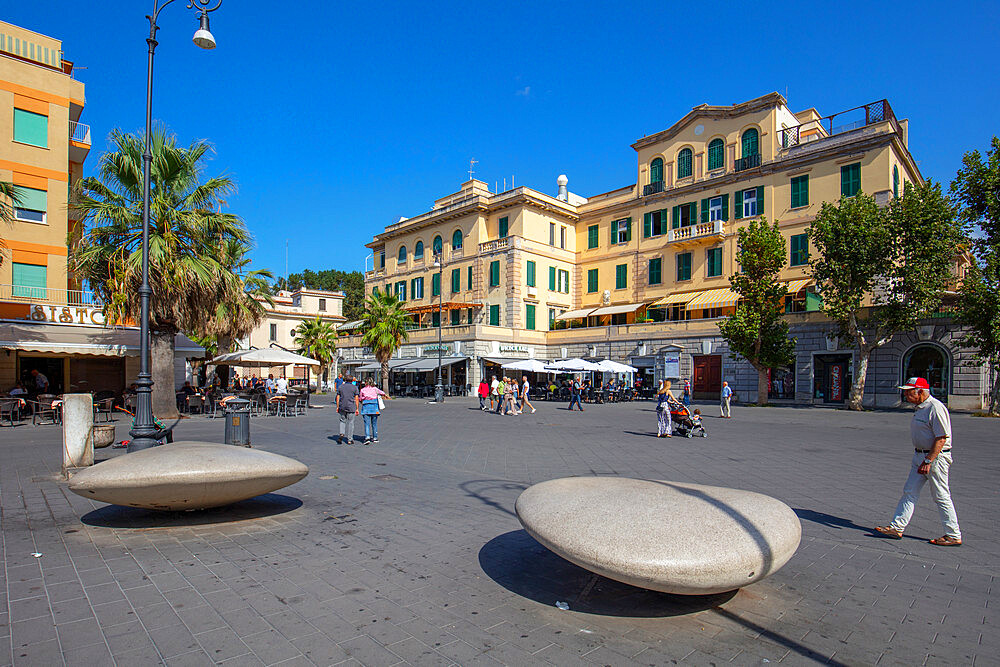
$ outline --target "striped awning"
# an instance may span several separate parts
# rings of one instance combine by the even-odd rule
[[[595,308],[583,308],[585,309],[574,310],[565,312],[556,316],[555,320],[566,320],[582,318],[586,317],[596,310]]]
[[[803,279],[788,281],[786,285],[786,294],[796,294],[813,281],[807,278],[808,279]]]
[[[602,307],[597,309],[590,313],[590,316],[595,316],[620,314],[633,312],[643,307],[646,304],[640,303],[634,303],[630,304],[626,304]]]
[[[699,293],[691,300],[687,304],[687,310],[710,308],[727,306],[736,304],[740,297],[729,288],[719,288],[717,289],[707,290]]]
[[[467,303],[463,302],[445,302],[439,307],[443,311],[447,311],[459,309],[463,309],[477,307],[482,304]],[[437,312],[439,308],[438,304],[431,304],[429,305],[424,305],[407,308],[407,312],[411,314],[420,314]]]
[[[685,293],[677,293],[666,296],[659,299],[650,304],[649,307],[666,306],[675,305],[673,306],[685,305],[699,293],[696,292],[689,292]]]

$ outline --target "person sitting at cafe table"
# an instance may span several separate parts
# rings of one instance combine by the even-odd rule
[[[9,396],[23,396],[28,394],[27,390],[25,389],[24,384],[19,380],[15,385],[9,392]]]

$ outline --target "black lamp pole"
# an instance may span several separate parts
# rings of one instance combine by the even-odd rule
[[[140,368],[136,383],[136,414],[127,451],[130,453],[156,446],[161,433],[156,426],[151,403],[151,393],[153,384],[150,368],[149,323],[150,301],[152,292],[149,282],[149,220],[151,168],[151,130],[153,65],[155,49],[157,45],[156,34],[159,28],[156,23],[159,13],[175,0],[154,0],[153,14],[146,16],[150,25],[150,33],[147,39],[148,51],[146,108],[146,122],[144,142],[143,165],[142,255],[142,281],[139,289],[140,305]],[[217,0],[214,7],[208,8],[213,0],[190,0],[186,6],[199,12],[199,27],[193,38],[196,45],[205,49],[215,48],[215,42],[209,30],[208,13],[217,10],[223,0]]]
[[[442,312],[443,290],[443,251],[437,256],[438,274],[439,301],[438,308],[438,358],[437,373],[435,389],[435,403],[444,403],[444,389],[442,383],[442,335],[443,323]]]

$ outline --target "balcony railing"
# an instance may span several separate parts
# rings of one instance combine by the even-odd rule
[[[761,166],[761,153],[757,153],[752,155],[735,160],[734,169],[735,172],[740,172],[749,169]]]
[[[482,254],[494,252],[507,249],[510,245],[510,236],[498,239],[479,244],[479,252]]]
[[[369,280],[381,278],[384,276],[384,270],[382,269],[376,270],[366,271],[364,275],[365,280]]]
[[[792,127],[781,129],[779,136],[781,147],[785,149],[838,135],[888,120],[892,124],[894,131],[899,132],[898,123],[887,100],[883,99]]]
[[[723,231],[723,221],[717,220],[712,222],[700,223],[695,225],[668,230],[668,242],[690,240],[708,236],[721,235]]]
[[[89,125],[84,124],[72,121],[69,122],[69,140],[91,145],[91,134]]]
[[[40,287],[31,287],[7,284],[0,284],[0,301],[23,303],[44,303],[54,305],[60,305],[99,308],[103,307],[102,302],[90,291],[59,289]]]
[[[666,191],[665,190],[665,182],[661,180],[645,185],[643,188],[643,196],[646,196]]]

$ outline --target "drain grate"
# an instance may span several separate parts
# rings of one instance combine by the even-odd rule
[[[398,476],[391,474],[381,474],[374,476],[370,477],[370,479],[382,481],[391,481],[404,480],[407,478]]]

